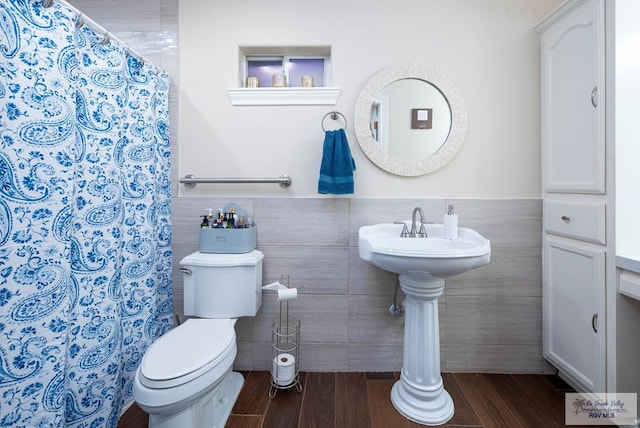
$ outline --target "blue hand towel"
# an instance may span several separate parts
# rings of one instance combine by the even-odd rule
[[[318,185],[318,193],[325,194],[350,194],[354,193],[354,186],[353,171],[356,169],[355,162],[352,156],[344,129],[333,130],[325,131],[325,137],[323,147],[323,156],[320,169],[320,173]]]

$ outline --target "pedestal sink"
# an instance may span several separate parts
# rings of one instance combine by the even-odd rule
[[[359,254],[362,259],[380,268],[399,274],[400,286],[406,296],[403,366],[400,380],[392,387],[391,400],[397,410],[408,419],[426,425],[442,425],[454,415],[454,405],[450,396],[444,388],[440,371],[440,352],[438,306],[438,299],[444,291],[445,278],[468,271],[489,263],[490,257],[490,242],[476,231],[466,228],[459,228],[458,239],[453,240],[443,239],[443,224],[425,224],[427,237],[400,237],[404,224],[385,223],[359,228]],[[411,227],[410,220],[407,225]]]

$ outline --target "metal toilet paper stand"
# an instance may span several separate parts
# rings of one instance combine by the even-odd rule
[[[272,365],[271,378],[271,382],[269,390],[269,396],[272,400],[276,395],[278,390],[296,388],[297,392],[302,392],[303,388],[299,378],[299,354],[300,332],[300,320],[296,317],[289,313],[289,300],[280,301],[280,308],[279,315],[273,318],[272,331],[272,352],[271,359]],[[282,275],[280,282],[289,290],[289,275]]]

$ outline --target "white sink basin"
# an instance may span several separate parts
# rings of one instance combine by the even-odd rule
[[[403,366],[400,379],[393,385],[390,399],[398,412],[411,420],[427,425],[443,425],[454,416],[454,405],[451,397],[445,389],[440,372],[440,357],[438,299],[444,291],[445,278],[468,271],[488,263],[490,259],[490,241],[475,231],[467,228],[458,228],[458,240],[443,239],[443,224],[426,224],[427,237],[400,237],[404,224],[384,223],[370,226],[364,226],[359,229],[359,253],[361,258],[382,269],[397,273],[400,286],[406,297],[405,309]],[[413,216],[418,212],[423,219],[424,214],[416,207]],[[406,221],[407,228],[411,231],[411,221]]]
[[[378,225],[364,226],[359,229],[359,254],[362,259],[382,269],[400,274],[427,274],[433,277],[444,278],[459,274],[486,264],[490,262],[490,241],[472,229],[466,228],[459,228],[458,239],[452,240],[442,238],[443,234],[443,224],[426,224],[427,238],[400,237],[403,224],[383,223]],[[407,221],[408,228],[411,229],[411,222]]]

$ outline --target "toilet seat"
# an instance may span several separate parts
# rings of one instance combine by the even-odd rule
[[[160,338],[150,346],[144,356],[140,365],[139,378],[141,384],[152,389],[166,389],[187,383],[201,376],[215,367],[227,358],[228,354],[235,350],[235,332],[233,320],[229,319],[189,319]]]

